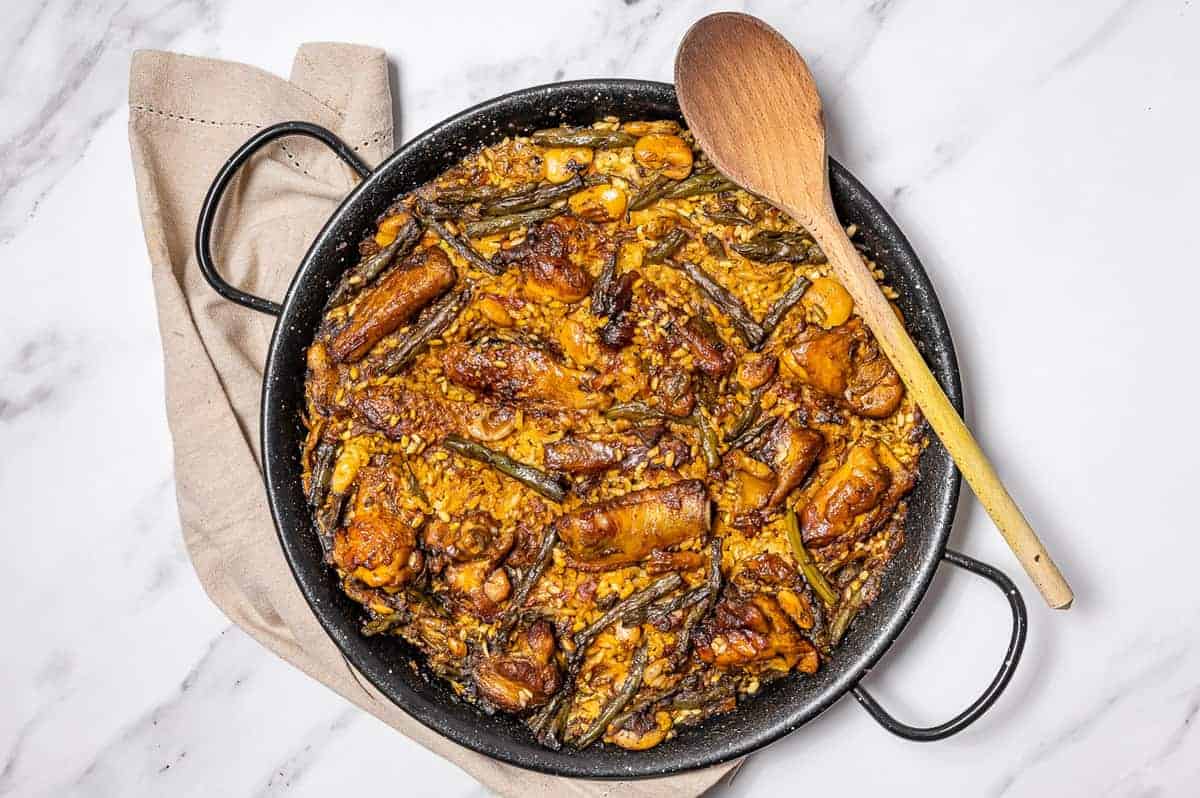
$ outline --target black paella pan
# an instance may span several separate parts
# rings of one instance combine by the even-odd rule
[[[848,692],[886,729],[910,740],[933,741],[960,732],[988,709],[1011,680],[1025,641],[1026,607],[1012,582],[996,569],[946,548],[959,489],[959,475],[947,453],[935,439],[921,457],[918,484],[909,498],[907,540],[886,571],[879,600],[860,615],[818,674],[780,679],[742,702],[735,712],[715,717],[650,750],[637,753],[599,744],[581,751],[552,751],[538,745],[523,725],[507,715],[490,716],[456,699],[444,683],[408,666],[415,652],[397,637],[360,635],[361,608],[341,592],[335,573],[324,563],[301,484],[305,359],[328,297],[339,276],[357,260],[357,243],[374,230],[375,220],[395,198],[432,179],[477,148],[508,136],[563,124],[589,124],[609,114],[627,119],[682,119],[672,85],[646,81],[603,79],[560,83],[525,89],[478,105],[439,124],[412,140],[373,171],[330,131],[307,123],[287,122],[263,129],[243,145],[220,170],[204,202],[197,230],[196,252],[205,277],[221,295],[246,307],[278,317],[267,359],[263,388],[261,430],[268,498],[285,555],[314,614],[350,662],[389,698],[420,722],[466,747],[508,763],[553,774],[591,778],[648,778],[715,764],[754,752],[811,720]],[[224,282],[213,265],[210,240],[220,198],[241,165],[269,142],[288,135],[303,135],[323,141],[363,178],[324,225],[298,269],[281,305],[245,293]],[[988,579],[1003,591],[1012,609],[1013,631],[1003,663],[984,693],[959,715],[937,727],[915,728],[892,718],[858,683],[901,633],[943,560]],[[844,167],[830,160],[832,194],[842,222],[859,226],[859,239],[886,270],[911,333],[952,402],[961,412],[961,386],[950,333],[930,282],[909,243],[882,207]]]

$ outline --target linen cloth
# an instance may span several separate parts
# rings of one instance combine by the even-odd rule
[[[129,133],[136,186],[150,262],[163,349],[168,424],[173,438],[177,501],[185,543],[197,576],[212,601],[238,626],[275,654],[410,738],[461,768],[502,796],[695,796],[736,768],[736,763],[655,780],[604,782],[556,778],[500,763],[453,743],[415,721],[351,670],[304,600],[285,561],[265,500],[259,443],[260,389],[273,319],[220,298],[202,278],[193,249],[199,206],[218,168],[256,129],[285,120],[316,122],[338,134],[369,164],[377,164],[393,151],[392,103],[385,53],[370,47],[318,42],[299,47],[289,81],[247,65],[156,51],[138,51],[132,58],[129,95]],[[314,236],[358,177],[319,142],[292,136],[271,144],[244,166],[224,198],[214,243],[215,262],[228,282],[258,296],[279,299]]]

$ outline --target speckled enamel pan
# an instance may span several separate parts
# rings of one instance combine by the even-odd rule
[[[533,87],[490,100],[442,122],[410,141],[373,171],[329,131],[307,123],[289,122],[262,129],[233,154],[212,183],[200,216],[195,247],[206,278],[221,295],[244,306],[278,317],[266,364],[261,423],[267,495],[283,548],[298,584],[322,625],[350,662],[386,696],[426,726],[475,751],[518,766],[565,776],[608,779],[653,777],[713,765],[755,752],[813,719],[849,692],[886,729],[909,740],[936,741],[965,729],[991,706],[1011,680],[1025,642],[1025,605],[1012,582],[994,568],[947,549],[959,487],[959,475],[947,453],[935,439],[921,457],[918,483],[910,498],[906,543],[886,572],[881,598],[857,619],[840,646],[817,674],[780,679],[741,703],[735,712],[715,717],[644,753],[599,744],[582,751],[544,749],[513,717],[486,714],[456,699],[447,686],[410,664],[416,652],[398,638],[360,635],[361,608],[341,592],[335,574],[324,564],[301,485],[301,445],[306,433],[300,422],[304,393],[305,349],[314,337],[327,297],[340,274],[357,259],[357,245],[394,198],[430,180],[473,151],[508,136],[563,124],[588,124],[610,114],[629,119],[681,118],[673,85],[635,80],[597,79]],[[220,197],[241,165],[267,143],[288,135],[303,135],[323,141],[364,178],[324,225],[299,267],[281,305],[242,292],[221,280],[212,261],[210,239]],[[1013,610],[1012,637],[1001,667],[983,694],[957,717],[935,727],[915,729],[892,718],[858,683],[902,632],[943,560],[988,579],[1003,591]],[[859,240],[885,269],[913,337],[952,401],[961,410],[962,390],[950,333],[929,279],[904,235],[879,203],[843,166],[830,160],[832,194],[841,220],[859,227]]]

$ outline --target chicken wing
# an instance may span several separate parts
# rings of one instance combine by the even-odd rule
[[[605,394],[587,390],[585,373],[561,365],[547,348],[530,343],[499,339],[478,339],[469,343],[458,343],[447,346],[443,356],[443,367],[449,379],[456,384],[484,394],[491,394],[510,399],[542,400],[577,409],[594,409],[606,407],[613,401]]]
[[[911,488],[914,482],[914,471],[901,464],[884,444],[877,442],[858,443],[848,451],[842,463],[820,487],[800,514],[804,544],[819,547],[845,537],[857,539],[879,528],[895,509],[899,501]]]
[[[406,495],[406,480],[391,467],[365,466],[357,471],[357,491],[349,524],[337,533],[334,541],[333,560],[341,570],[370,587],[402,587],[420,573],[424,565],[424,558],[416,545],[418,531],[424,519],[421,511],[403,506],[400,498]]]
[[[560,518],[557,524],[558,534],[570,553],[576,567],[585,570],[605,570],[641,561],[655,549],[669,548],[696,536],[705,537],[710,529],[710,503],[703,481],[685,480],[663,488],[650,488],[632,492],[604,502],[587,506]]]
[[[379,341],[399,328],[430,302],[438,297],[453,285],[456,279],[455,269],[441,249],[431,248],[414,254],[378,281],[360,300],[348,324],[330,341],[330,354],[336,362],[351,362],[359,360]]]

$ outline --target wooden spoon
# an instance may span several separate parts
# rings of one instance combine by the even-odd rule
[[[821,101],[805,61],[783,37],[759,19],[739,13],[717,13],[700,20],[685,35],[676,58],[675,82],[682,111],[692,132],[715,166],[737,184],[775,204],[807,228],[826,255],[833,271],[852,297],[858,314],[864,319],[922,411],[1035,585],[1052,608],[1067,609],[1072,605],[1073,592],[924,361],[837,218],[830,193]]]

